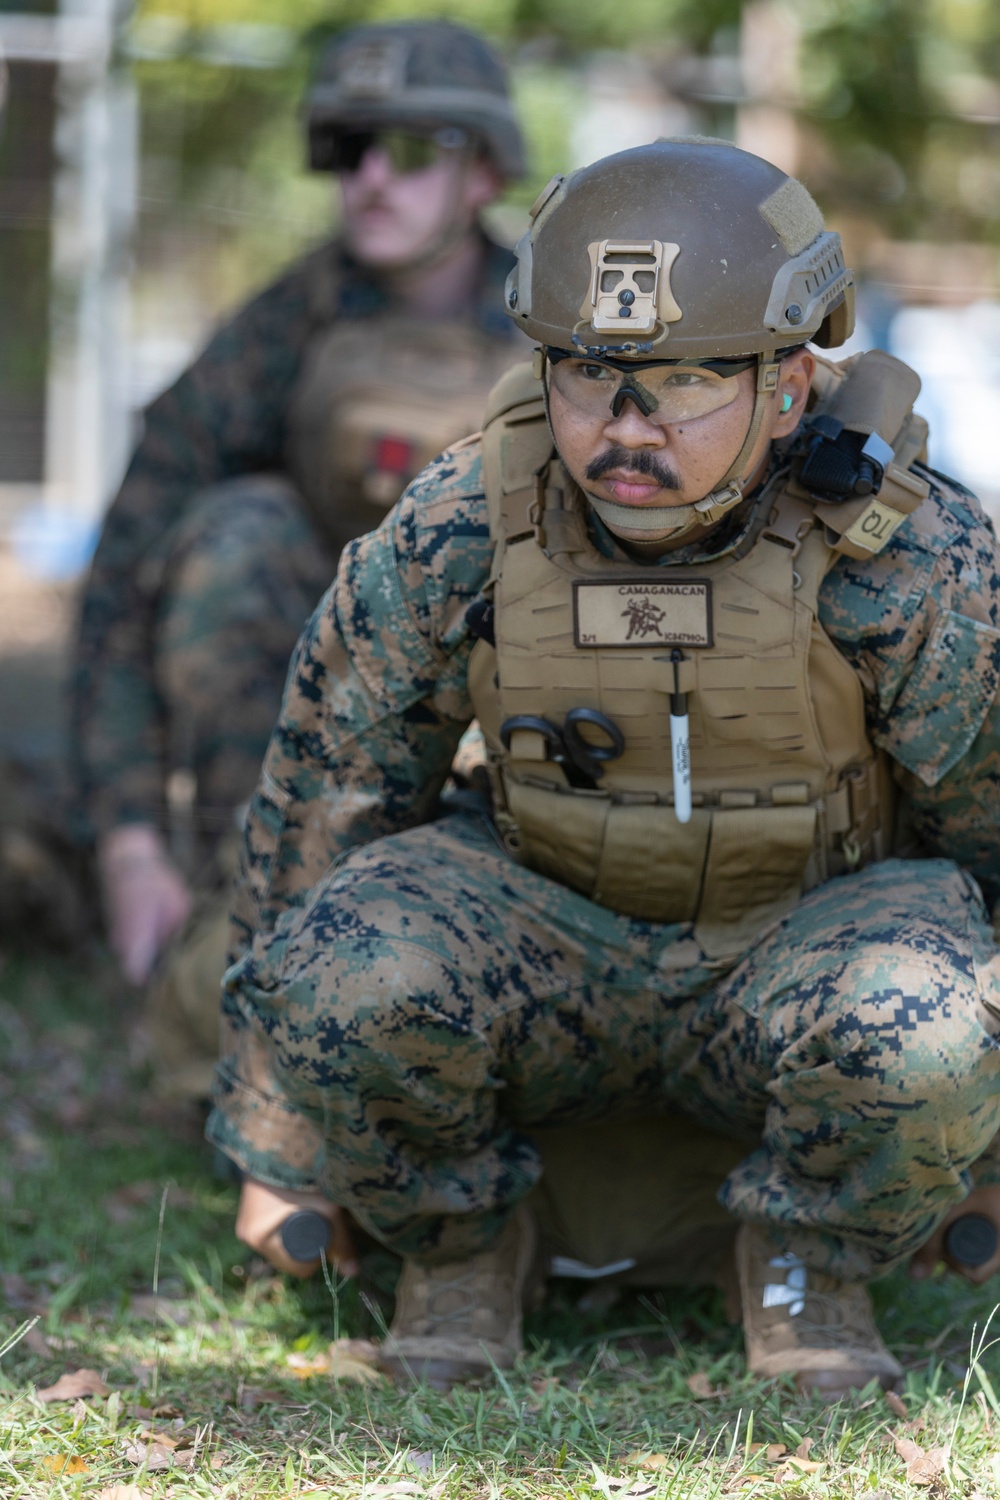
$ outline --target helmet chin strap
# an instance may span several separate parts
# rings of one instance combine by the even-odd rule
[[[777,361],[763,358],[759,359],[754,409],[742,447],[728,470],[713,490],[701,500],[687,505],[650,507],[622,505],[585,492],[599,517],[612,531],[629,530],[641,533],[654,533],[665,540],[675,540],[692,531],[715,523],[743,499],[749,475],[745,471],[757,442],[770,399],[776,394],[779,368]]]

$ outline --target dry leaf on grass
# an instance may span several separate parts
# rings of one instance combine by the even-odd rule
[[[41,1457],[41,1464],[49,1472],[54,1475],[71,1475],[89,1472],[89,1467],[83,1459],[77,1455],[60,1454]]]
[[[925,1451],[922,1447],[911,1439],[898,1437],[894,1439],[896,1452],[906,1465],[906,1478],[910,1483],[920,1486],[932,1486],[944,1470],[947,1460],[947,1449],[940,1447]]]
[[[692,1394],[699,1398],[708,1399],[725,1395],[724,1389],[713,1387],[709,1378],[704,1372],[697,1372],[686,1379],[686,1384]]]
[[[629,1454],[626,1459],[626,1463],[631,1467],[635,1467],[642,1470],[651,1471],[665,1467],[667,1463],[667,1456],[663,1453],[654,1453],[637,1450]]]
[[[109,1395],[110,1389],[95,1370],[81,1369],[76,1371],[64,1373],[53,1386],[36,1390],[36,1399],[44,1403],[66,1400],[74,1400],[82,1397]]]
[[[344,1338],[333,1342],[325,1352],[315,1355],[310,1355],[294,1352],[286,1356],[286,1363],[296,1376],[303,1379],[318,1375],[327,1375],[336,1380],[358,1381],[362,1383],[378,1381],[382,1378],[376,1366],[378,1350],[375,1344],[368,1340]]]
[[[908,1409],[904,1401],[895,1391],[890,1390],[885,1393],[886,1403],[892,1412],[903,1421],[909,1421],[909,1416]]]
[[[801,1473],[815,1473],[821,1471],[825,1466],[824,1462],[815,1461],[793,1455],[787,1461],[787,1468],[793,1472]]]
[[[787,1453],[787,1445],[783,1443],[776,1443],[768,1444],[757,1443],[749,1445],[751,1455],[762,1454],[765,1460],[772,1463],[781,1460]]]
[[[127,1484],[116,1484],[101,1490],[97,1496],[97,1500],[151,1500],[151,1492],[138,1486]]]
[[[123,1454],[127,1461],[138,1466],[144,1464],[150,1471],[178,1467],[192,1467],[195,1457],[195,1450],[191,1447],[179,1452],[172,1439],[161,1437],[157,1440],[147,1443],[140,1440],[126,1443],[123,1448]]]

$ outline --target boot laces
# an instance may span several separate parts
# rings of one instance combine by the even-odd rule
[[[426,1299],[426,1318],[435,1328],[450,1325],[471,1329],[477,1313],[481,1316],[488,1307],[494,1319],[499,1315],[496,1304],[507,1296],[509,1277],[500,1274],[486,1278],[477,1266],[459,1263],[454,1273],[444,1274],[444,1267],[432,1268]]]
[[[809,1284],[809,1272],[805,1262],[790,1252],[769,1258],[768,1266],[786,1273],[783,1280],[767,1281],[763,1287],[762,1306],[766,1309],[783,1306],[787,1307],[789,1320],[793,1320],[796,1337],[806,1346],[816,1342],[826,1347],[837,1346],[854,1347],[860,1338],[863,1342],[870,1342],[870,1332],[860,1324],[853,1325],[849,1315],[851,1310],[843,1292],[824,1292]]]

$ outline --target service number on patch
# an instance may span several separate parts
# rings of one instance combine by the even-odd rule
[[[706,580],[658,580],[620,578],[613,581],[578,581],[574,583],[574,623],[576,645],[584,647],[647,647],[661,644],[697,647],[712,646],[711,583]]]

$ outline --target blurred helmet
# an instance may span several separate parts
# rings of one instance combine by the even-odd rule
[[[311,168],[319,171],[337,169],[336,139],[343,134],[395,127],[428,130],[457,126],[485,148],[499,172],[507,179],[519,178],[525,170],[523,141],[510,99],[505,67],[491,47],[478,35],[447,20],[433,20],[356,27],[338,38],[324,54],[305,104]]]
[[[774,358],[775,352],[811,341],[827,347],[843,343],[853,328],[853,276],[845,266],[839,234],[825,230],[822,214],[803,184],[769,163],[726,142],[694,137],[662,140],[612,155],[563,178],[554,178],[532,206],[530,228],[516,247],[517,263],[506,284],[507,310],[518,326],[543,345],[580,353],[630,359]]]

